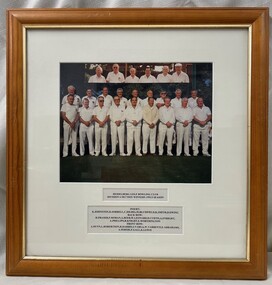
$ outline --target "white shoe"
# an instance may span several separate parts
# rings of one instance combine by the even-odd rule
[[[63,154],[62,158],[63,157],[64,158],[68,156],[68,154]]]
[[[108,156],[115,156],[117,154],[114,153],[112,153]]]
[[[99,156],[99,153],[95,153],[95,156]]]
[[[199,155],[194,153],[193,156],[196,157]]]
[[[131,154],[132,153],[127,153],[126,156],[130,156]]]
[[[169,153],[168,151],[167,156],[173,156],[173,155],[170,151]]]
[[[93,156],[95,155],[94,152],[91,152],[90,155]]]
[[[184,156],[186,156],[190,157],[192,155],[188,154],[184,154]]]
[[[78,157],[79,156],[76,152],[71,154],[73,155],[71,156]]]
[[[108,156],[107,153],[102,153],[103,156]]]
[[[125,153],[121,153],[120,156],[126,156],[126,154]]]
[[[206,157],[210,157],[212,156],[208,153],[204,153],[206,154],[204,154],[202,155]]]
[[[137,153],[136,156],[142,156],[142,154],[141,153]]]

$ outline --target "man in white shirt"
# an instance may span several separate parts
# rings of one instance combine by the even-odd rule
[[[210,109],[204,105],[203,98],[199,97],[197,100],[197,107],[194,108],[193,113],[194,124],[193,129],[193,148],[194,156],[197,156],[199,152],[199,139],[201,134],[202,140],[202,150],[203,156],[211,156],[208,152],[208,144],[209,128],[209,124],[207,124],[211,121],[212,117]]]
[[[189,98],[185,97],[182,100],[182,104],[181,108],[176,108],[175,110],[176,126],[177,139],[177,143],[176,148],[177,146],[176,155],[180,156],[182,151],[183,139],[184,141],[184,155],[186,156],[190,156],[189,151],[189,139],[191,127],[191,123],[193,118],[193,113],[192,109],[188,106],[188,99]]]
[[[109,94],[108,93],[108,89],[107,87],[103,87],[102,92],[102,94],[98,97],[101,97],[101,95],[104,99],[104,106],[109,109],[111,106],[113,102],[113,99],[111,95]]]
[[[125,82],[126,83],[138,83],[139,81],[139,79],[136,75],[136,69],[132,67],[131,69],[130,67],[130,76],[126,77]]]
[[[157,79],[152,75],[151,74],[151,70],[150,66],[146,66],[145,73],[145,74],[140,77],[139,83],[157,83]]]
[[[169,67],[165,65],[164,67],[163,65],[162,72],[163,73],[158,74],[157,79],[158,82],[161,83],[171,83],[172,81],[172,75],[169,74]]]
[[[88,81],[88,83],[106,83],[106,80],[104,76],[102,75],[103,71],[102,67],[98,66],[96,68],[96,74],[90,77]]]
[[[70,95],[67,96],[67,103],[63,104],[61,108],[61,116],[63,120],[63,137],[64,141],[63,146],[63,157],[67,157],[68,155],[68,146],[69,140],[71,137],[72,143],[72,156],[80,156],[76,153],[77,141],[77,124],[79,117],[78,112],[78,108],[77,106],[73,104],[74,100],[74,96],[70,94]]]
[[[87,89],[86,92],[86,97],[85,95],[82,99],[82,103],[84,100],[84,99],[88,99],[89,103],[89,108],[94,109],[97,104],[96,101],[97,101],[96,96],[95,98],[92,94],[92,90],[91,89]]]
[[[181,99],[182,93],[181,89],[176,89],[175,93],[176,97],[171,100],[171,105],[174,109],[179,108],[181,108],[182,98]]]
[[[188,100],[188,105],[192,110],[197,106],[197,102],[198,96],[197,98],[198,91],[194,89],[195,90],[191,90],[191,96]]]
[[[141,105],[143,109],[146,105],[148,105],[148,100],[149,98],[153,98],[153,91],[150,89],[149,89],[146,94],[147,97],[141,101]]]
[[[141,108],[142,104],[142,98],[141,100],[138,96],[139,94],[137,89],[133,89],[131,95],[131,100],[130,98],[127,102],[127,107],[130,106],[132,106],[131,102],[132,98],[136,98],[137,100],[137,106],[140,106]]]
[[[141,151],[141,142],[140,142],[142,118],[142,108],[139,106],[137,106],[137,97],[132,97],[131,102],[131,106],[128,106],[126,110],[125,111],[125,116],[127,123],[127,156],[130,156],[132,153],[133,143],[135,143],[135,152],[137,156],[142,156]]]
[[[174,83],[189,83],[189,77],[186,73],[182,71],[182,64],[180,63],[176,63],[175,66],[175,71],[172,76],[172,79]]]
[[[175,116],[174,110],[170,105],[170,98],[166,96],[165,101],[165,105],[159,109],[159,121],[160,119],[159,127],[159,155],[163,155],[163,150],[164,146],[165,136],[167,137],[167,155],[169,156],[173,156],[172,151],[172,144],[174,132]]]
[[[147,149],[148,143],[149,141],[150,149],[150,154],[154,155],[156,150],[155,146],[156,144],[156,137],[157,123],[159,118],[158,109],[155,105],[155,101],[153,97],[148,97],[148,103],[143,109],[143,125],[142,129],[143,139],[143,148],[142,146],[143,154],[146,155],[147,153]]]
[[[117,96],[115,96],[113,105],[110,107],[109,112],[109,116],[111,128],[111,141],[112,151],[110,155],[111,156],[115,156],[116,154],[117,136],[118,138],[120,156],[124,156],[124,139],[125,123],[124,125],[125,117],[125,107],[120,104],[120,98]]]
[[[84,157],[85,151],[85,139],[87,135],[89,150],[89,154],[93,156],[94,154],[94,145],[93,141],[94,135],[94,127],[93,112],[93,108],[89,108],[89,102],[88,98],[84,98],[86,99],[83,99],[83,107],[80,108],[79,111],[80,128],[79,128],[80,148],[80,155]]]
[[[108,73],[106,80],[107,82],[112,83],[123,83],[125,81],[123,73],[119,72],[119,66],[116,62],[112,67],[113,71]]]
[[[164,99],[166,98],[167,94],[167,92],[163,90],[160,92],[160,97],[156,99],[156,105],[158,109],[159,109],[159,108],[164,106]]]
[[[116,93],[120,100],[120,105],[124,107],[125,109],[127,106],[127,102],[128,100],[124,97],[123,96],[123,90],[122,88],[118,88],[116,91]]]
[[[97,156],[100,154],[100,150],[102,150],[102,154],[103,156],[107,156],[106,147],[107,149],[107,141],[108,121],[109,117],[108,113],[108,109],[104,104],[104,97],[99,95],[98,100],[98,106],[94,108],[93,113],[95,124],[95,156]],[[101,145],[102,143],[102,147],[101,149]]]
[[[69,95],[73,95],[74,99],[73,105],[77,106],[79,108],[82,104],[82,102],[80,96],[76,94],[76,89],[73,85],[69,85],[67,88],[68,94],[63,97],[62,101],[62,105],[63,105],[68,102],[68,97]]]

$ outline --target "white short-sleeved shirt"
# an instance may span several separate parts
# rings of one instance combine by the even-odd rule
[[[105,77],[103,75],[99,76],[98,77],[95,73],[95,75],[91,76],[88,81],[88,83],[105,83],[106,81]]]
[[[137,76],[131,77],[133,76],[128,76],[127,78],[126,76],[125,83],[138,83],[139,82],[139,78]]]
[[[120,105],[124,107],[125,109],[127,106],[127,102],[128,102],[127,98],[123,97],[121,97],[120,101]]]
[[[185,108],[182,107],[180,108],[175,109],[175,117],[178,122],[183,123],[185,121],[191,122],[193,118],[193,112],[191,108],[189,107],[187,107]]]
[[[180,83],[189,83],[189,77],[186,73],[181,71],[180,75],[179,73],[178,75],[177,72],[173,73],[172,78],[173,82]]]
[[[211,112],[209,107],[205,106],[204,106],[201,108],[198,107],[198,106],[193,109],[193,114],[195,118],[201,121],[205,121],[210,114],[211,116]]]
[[[93,115],[96,116],[99,121],[104,121],[105,119],[108,115],[108,108],[105,106],[104,105],[101,109],[100,106],[96,106],[93,111]],[[96,126],[100,126],[99,125],[96,121],[95,124]]]
[[[175,115],[174,108],[170,106],[168,108],[165,106],[164,106],[159,109],[159,118],[161,123],[166,124],[168,122],[172,123],[173,125],[175,122]]]
[[[85,96],[82,98],[82,102],[85,100],[83,99],[88,99],[89,101],[89,107],[92,109],[94,109],[97,104],[97,102],[95,101],[97,101],[96,97],[92,96],[91,97]]]
[[[112,83],[123,83],[125,81],[124,76],[121,72],[118,72],[117,74],[112,71],[113,72],[109,72],[107,76],[106,81]]]
[[[82,102],[80,96],[76,94],[72,95],[74,96],[74,100],[73,105],[79,106],[78,107],[82,105]],[[62,100],[62,105],[65,105],[63,104],[68,103],[68,95],[70,94],[68,94],[64,96]]]
[[[64,112],[65,114],[65,115],[70,122],[73,122],[75,119],[78,112],[78,106],[74,105],[70,105],[69,103],[64,103],[66,104],[63,104],[61,108],[61,112]],[[64,119],[63,121],[63,125],[68,125],[68,124]]]
[[[85,107],[81,107],[79,110],[79,114],[80,116],[83,120],[88,122],[89,120],[90,122],[93,115],[93,109],[90,108],[90,107],[86,109]]]
[[[148,78],[146,75],[144,75],[140,77],[139,83],[156,83],[157,81],[157,79],[152,75],[151,74]]]
[[[138,96],[137,101],[137,106],[142,106],[142,98],[141,100]],[[131,100],[130,98],[127,102],[127,107],[131,107],[132,106],[131,101]]]
[[[108,108],[109,109],[113,103],[113,99],[111,95],[108,94],[107,96],[101,95],[97,98],[97,101],[100,97],[104,98],[104,106]]]
[[[174,109],[177,108],[181,108],[182,99],[180,98],[181,99],[177,99],[176,97],[171,100],[171,105]]]
[[[159,104],[164,104],[164,99],[163,99],[160,97],[156,99],[156,106],[159,102]]]
[[[124,106],[121,105],[117,106],[114,104],[110,107],[109,112],[110,120],[113,122],[119,121],[124,122],[125,118],[125,110]]]
[[[160,83],[171,83],[172,81],[172,75],[168,74],[166,76],[162,73],[157,76],[157,81]]]
[[[188,106],[192,109],[194,109],[197,105],[197,101],[198,97],[195,98],[197,99],[195,99],[191,97],[188,99]]]
[[[137,127],[140,128],[141,126],[141,122],[136,126],[133,125],[132,122],[134,120],[136,120],[138,122],[142,120],[142,108],[140,106],[136,106],[136,108],[134,108],[131,106],[125,110],[125,116],[127,123],[127,127]]]

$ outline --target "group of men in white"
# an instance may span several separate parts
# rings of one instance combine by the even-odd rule
[[[175,72],[172,74],[169,73],[169,67],[166,65],[162,67],[162,73],[158,74],[157,78],[151,74],[151,66],[146,66],[145,70],[145,74],[140,77],[140,78],[136,75],[137,71],[133,66],[129,70],[130,75],[125,78],[124,74],[119,71],[119,66],[116,62],[112,67],[112,71],[108,73],[106,78],[102,75],[103,71],[102,66],[97,66],[95,71],[95,75],[89,77],[88,83],[189,83],[189,77],[186,73],[182,71],[182,63],[175,63]]]
[[[164,146],[167,145],[166,155],[173,156],[172,149],[174,136],[176,135],[176,155],[180,156],[182,152],[184,142],[184,156],[190,156],[189,149],[189,143],[192,138],[193,144],[193,155],[198,157],[200,135],[202,142],[202,154],[205,156],[210,156],[208,150],[212,116],[210,108],[204,105],[203,98],[197,96],[197,90],[191,90],[191,98],[183,97],[181,89],[176,89],[175,94],[175,98],[170,99],[165,91],[160,91],[160,97],[155,100],[152,90],[148,90],[145,99],[140,99],[137,88],[131,91],[131,99],[127,100],[123,95],[123,88],[118,88],[114,97],[108,94],[108,87],[103,87],[102,94],[97,97],[93,96],[91,88],[86,90],[86,95],[82,99],[76,93],[76,89],[71,84],[68,88],[68,94],[64,96],[62,100],[61,115],[63,122],[63,157],[68,156],[68,145],[72,143],[72,156],[79,156],[76,151],[77,147],[77,135],[79,129],[80,147],[80,155],[85,155],[85,142],[87,136],[89,155],[94,156],[100,156],[98,155],[108,156],[107,149],[107,145],[110,140],[111,144],[111,151],[110,156],[115,156],[117,153],[117,144],[119,147],[119,152],[120,156],[130,156],[133,152],[133,145],[135,148],[135,155],[140,156],[145,155],[149,152],[152,156],[156,154],[156,145],[158,145],[158,153],[160,156],[164,154]]]

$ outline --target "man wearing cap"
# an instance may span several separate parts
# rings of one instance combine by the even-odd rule
[[[107,156],[106,147],[107,149],[107,141],[108,121],[109,117],[108,113],[108,109],[104,104],[104,97],[99,95],[98,100],[98,106],[94,108],[93,113],[95,124],[95,156],[97,156],[100,154],[100,150],[102,150],[102,154],[103,156]],[[102,149],[101,147],[102,144]]]
[[[119,66],[116,62],[114,65],[113,63],[112,69],[113,71],[108,73],[106,80],[109,83],[123,83],[125,81],[123,73],[119,72]]]
[[[166,64],[164,67],[163,65],[162,72],[163,73],[158,74],[157,79],[158,82],[161,83],[171,83],[172,81],[172,75],[169,74],[169,68]]]
[[[92,95],[92,91],[91,89],[87,89],[86,92],[86,97],[85,95],[82,99],[82,103],[84,100],[84,99],[88,99],[89,103],[89,107],[90,109],[94,109],[95,108],[97,99]]]
[[[170,98],[166,97],[164,101],[165,105],[159,109],[159,121],[160,119],[159,128],[159,155],[163,155],[163,150],[164,146],[165,136],[167,137],[167,155],[169,156],[173,156],[172,151],[172,144],[174,132],[175,116],[174,110],[170,105]]]
[[[88,83],[106,83],[106,80],[104,76],[102,75],[103,71],[102,67],[98,66],[97,66],[95,71],[96,73],[96,74],[90,77],[88,81]]]
[[[67,157],[68,155],[68,147],[69,139],[71,139],[72,143],[72,156],[80,156],[76,153],[77,141],[77,123],[79,118],[78,111],[78,106],[77,106],[73,104],[74,100],[74,96],[70,93],[67,97],[67,103],[63,104],[61,108],[61,116],[63,120],[63,141],[64,139],[63,148],[63,157]]]
[[[126,83],[138,83],[139,81],[139,79],[136,75],[136,69],[132,67],[131,69],[130,67],[130,76],[126,77],[125,82]]]
[[[189,83],[189,79],[188,75],[184,72],[182,70],[182,64],[180,63],[176,63],[175,66],[175,71],[172,76],[172,79],[174,83]]]
[[[77,106],[79,108],[82,104],[82,103],[81,99],[79,95],[75,94],[76,90],[76,89],[73,85],[69,85],[67,88],[68,94],[63,97],[62,101],[62,105],[63,105],[68,102],[68,97],[69,95],[73,95],[74,99],[73,105]]]
[[[176,108],[175,111],[176,124],[177,142],[177,146],[176,155],[179,156],[181,155],[183,142],[184,140],[184,155],[186,156],[190,156],[189,151],[189,139],[191,127],[191,123],[193,118],[193,113],[192,109],[188,106],[188,99],[189,98],[185,97],[182,100],[182,104],[181,108]]]
[[[139,83],[157,83],[157,79],[152,75],[151,74],[151,70],[150,66],[146,66],[145,73],[145,74],[140,77]]]
[[[142,108],[139,106],[137,106],[137,97],[132,97],[131,100],[131,106],[128,106],[126,110],[125,111],[125,116],[127,123],[127,156],[130,156],[132,153],[133,143],[135,143],[135,152],[137,156],[142,156],[141,151],[141,145],[140,138],[141,134],[142,116]]]
[[[109,112],[109,116],[111,128],[111,141],[112,151],[110,155],[111,156],[115,156],[116,154],[117,136],[118,138],[120,156],[124,156],[124,137],[125,123],[124,125],[125,117],[125,107],[121,105],[120,104],[120,98],[117,96],[115,96],[113,105],[110,107]]]
[[[199,139],[201,134],[202,140],[202,150],[203,156],[211,156],[208,152],[208,141],[210,126],[208,123],[211,121],[212,117],[209,107],[205,106],[203,100],[200,96],[197,100],[197,107],[194,108],[193,113],[194,124],[193,129],[193,148],[194,156],[197,156],[199,152]]]
[[[142,146],[143,154],[146,155],[147,153],[147,146],[149,141],[150,149],[150,153],[154,155],[156,150],[155,146],[156,142],[156,137],[157,123],[159,118],[158,115],[158,108],[154,105],[155,101],[153,97],[148,97],[148,103],[143,109],[143,125],[142,129],[143,139],[143,148]]]
[[[79,110],[79,114],[80,126],[79,130],[80,146],[80,155],[84,157],[85,151],[85,143],[86,135],[88,140],[89,153],[90,155],[94,155],[94,145],[93,141],[94,135],[94,127],[93,112],[93,108],[89,108],[89,102],[88,98],[84,98],[86,99],[83,99],[83,105]]]

